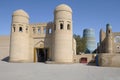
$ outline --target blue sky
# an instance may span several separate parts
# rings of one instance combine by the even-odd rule
[[[68,5],[72,8],[73,12],[73,32],[82,36],[83,32],[83,29],[88,28],[92,28],[96,31],[95,32],[97,43],[99,40],[99,31],[102,27],[105,30],[106,27],[105,27],[107,23],[110,23],[112,27],[114,33],[115,32],[120,32],[120,0],[0,0],[0,35],[8,35],[10,34],[11,22],[12,16],[11,16],[13,12],[14,11],[18,9],[22,9],[26,11],[29,14],[30,18],[30,23],[34,23],[45,22],[53,21],[54,18],[53,13],[54,10],[56,6],[63,3]]]

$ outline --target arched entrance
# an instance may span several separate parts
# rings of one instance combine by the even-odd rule
[[[34,51],[34,62],[43,62],[47,61],[48,55],[48,48],[35,48]]]
[[[80,63],[87,63],[87,58],[85,57],[83,57],[80,59]]]

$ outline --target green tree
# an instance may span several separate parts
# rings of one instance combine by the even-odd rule
[[[74,34],[73,37],[75,38],[76,42],[76,53],[79,54],[79,52],[85,52],[86,46],[86,39],[85,38],[81,38],[80,35],[78,35]]]

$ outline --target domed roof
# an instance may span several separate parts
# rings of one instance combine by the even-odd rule
[[[106,27],[111,28],[113,27],[108,23],[107,25],[106,23]]]
[[[24,10],[20,9],[18,10],[17,10],[13,12],[13,17],[15,15],[24,16],[29,18],[29,16]]]
[[[59,11],[63,10],[67,11],[72,12],[72,10],[68,5],[64,4],[62,4],[58,5],[55,9],[55,11]]]

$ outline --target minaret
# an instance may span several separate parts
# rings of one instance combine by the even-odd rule
[[[95,37],[95,33],[94,29],[90,28],[86,29],[84,29],[83,32],[83,38],[87,39],[86,40],[86,48],[85,53],[92,53],[96,48],[96,42]]]
[[[113,46],[112,43],[112,28],[109,23],[108,25],[107,23],[106,28],[106,53],[112,53],[113,52],[112,47]]]
[[[54,34],[53,39],[54,39],[53,42],[53,49],[54,47],[53,52],[53,59],[55,62],[62,63],[72,63],[73,61],[73,57],[72,42],[73,37],[72,28],[72,10],[68,5],[62,4],[58,6],[57,6],[54,12],[54,29],[53,36]]]
[[[11,32],[10,47],[10,62],[30,62],[29,55],[29,15],[24,11],[20,9],[20,10],[15,11],[12,16]]]

